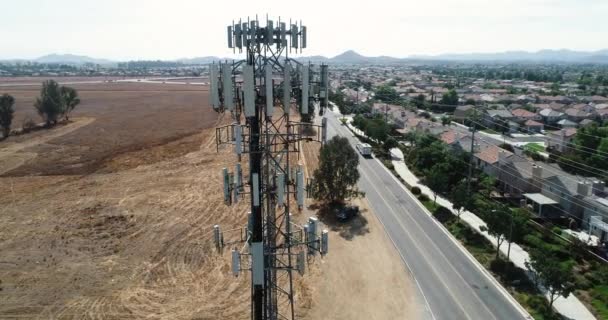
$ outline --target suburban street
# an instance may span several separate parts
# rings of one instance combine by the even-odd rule
[[[426,302],[427,308],[426,318],[433,319],[524,319],[525,315],[519,305],[492,279],[458,246],[433,218],[429,216],[399,181],[376,159],[368,159],[360,157],[360,167],[361,178],[359,182],[360,189],[365,192],[371,206],[386,230],[416,281],[420,292],[421,300]],[[336,113],[329,111],[325,114],[328,119],[328,139],[335,135],[346,136],[354,147],[357,140],[347,128],[341,125]]]

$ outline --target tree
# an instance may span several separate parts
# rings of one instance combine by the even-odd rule
[[[63,114],[66,120],[69,120],[69,115],[75,108],[81,102],[77,92],[74,88],[63,86],[61,88],[61,94],[63,98],[64,103]],[[313,113],[315,112],[310,112]]]
[[[454,89],[450,89],[448,92],[443,95],[441,100],[441,104],[457,106],[459,98],[457,93]]]
[[[495,237],[497,241],[496,244],[496,255],[495,259],[498,260],[499,258],[500,246],[505,241],[505,236],[509,234],[510,226],[510,213],[508,208],[504,205],[500,204],[496,204],[491,211],[485,216],[485,220],[489,234]]]
[[[58,116],[64,113],[64,105],[63,95],[61,94],[61,90],[57,82],[53,80],[48,80],[43,83],[40,95],[36,100],[35,105],[34,105],[38,113],[45,121],[47,127],[52,124],[56,124]]]
[[[452,206],[455,211],[456,209],[458,220],[462,209],[467,207],[469,203],[469,196],[467,191],[467,187],[466,183],[460,183],[452,190],[451,195]]]
[[[417,108],[424,108],[425,106],[426,95],[420,94],[415,97],[414,97],[412,101]]]
[[[391,149],[396,148],[398,147],[398,143],[396,139],[394,138],[389,136],[384,143],[384,145],[383,146],[386,151],[390,151]]]
[[[480,179],[479,186],[479,190],[481,194],[487,197],[490,197],[495,185],[496,185],[496,179],[493,177],[483,174],[481,178]]]
[[[451,124],[452,118],[448,116],[445,116],[441,117],[441,122],[443,126],[447,126]]]
[[[13,96],[5,94],[0,97],[0,127],[2,130],[3,137],[6,138],[10,134],[11,122],[12,124],[14,110],[13,108],[15,100]]]
[[[522,240],[525,235],[529,234],[528,226],[528,222],[530,219],[530,215],[527,210],[522,208],[518,208],[510,211],[510,223],[508,237],[507,242],[508,240],[507,260],[509,260],[512,242],[517,242]]]
[[[537,279],[542,283],[549,292],[550,300],[550,309],[558,297],[563,296],[564,298],[568,297],[570,293],[574,291],[574,286],[573,265],[571,261],[563,262],[550,251],[542,250],[533,250],[530,255],[530,261],[525,263],[527,268],[535,271]]]
[[[319,168],[313,173],[314,181],[314,190],[313,194],[315,199],[326,201],[331,203],[340,202],[348,198],[360,195],[360,191],[355,187],[360,177],[358,169],[359,159],[357,154],[350,144],[347,138],[336,136],[321,147],[319,158]]]
[[[399,99],[399,95],[394,88],[393,88],[389,86],[384,86],[384,85],[378,87],[375,92],[375,98],[382,101],[390,103],[395,103]]]
[[[438,193],[442,193],[442,192],[446,191],[448,184],[448,177],[438,165],[434,165],[428,173],[426,177],[426,181],[427,185],[433,192],[434,199],[433,200],[436,205],[436,200]]]

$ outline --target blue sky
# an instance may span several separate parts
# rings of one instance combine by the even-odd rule
[[[225,28],[232,20],[254,15],[302,19],[309,30],[309,48],[303,54],[333,56],[350,48],[366,55],[388,55],[402,57],[417,54],[457,53],[552,49],[598,50],[608,48],[608,0],[426,0],[422,1],[404,0],[346,1],[315,0],[286,2],[260,0],[256,1],[148,0],[105,0],[101,1],[79,0],[3,0],[0,24],[0,37],[2,44],[0,59],[15,58],[33,58],[51,53],[71,53],[118,60],[133,59],[170,59],[209,55],[230,56],[232,52],[226,48]]]

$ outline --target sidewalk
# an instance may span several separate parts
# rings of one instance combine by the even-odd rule
[[[585,320],[594,320],[596,319],[578,298],[571,293],[567,298],[559,297],[554,303],[554,308],[561,314],[570,319]],[[412,173],[403,161],[403,153],[398,149],[391,149],[391,154],[393,158],[392,164],[395,170],[408,186],[418,186],[422,193],[426,194],[432,199],[434,194],[428,187],[419,183],[419,179]],[[492,245],[496,245],[496,238],[488,234],[488,231],[481,231],[481,226],[485,227],[485,222],[474,214],[468,211],[462,211],[460,216],[461,220],[489,240]],[[516,266],[526,270],[525,262],[529,260],[529,255],[517,243],[512,243],[510,255],[510,259]],[[445,207],[455,214],[450,201],[439,196],[437,198],[437,204]],[[501,251],[506,257],[508,246],[506,240],[501,247]],[[549,299],[549,294],[544,295]]]

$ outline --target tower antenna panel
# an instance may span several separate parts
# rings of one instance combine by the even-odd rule
[[[308,114],[309,92],[309,67],[308,65],[304,65],[301,69],[302,77],[301,75],[302,82],[301,107],[301,113],[304,114]]]
[[[227,29],[228,49],[229,48],[233,48],[233,33],[232,26],[228,26]]]
[[[244,92],[245,114],[246,117],[255,117],[255,82],[253,69],[253,65],[243,65],[243,88]]]
[[[241,24],[236,24],[234,27],[234,33],[235,43],[235,47],[239,49],[242,49],[242,33]]]
[[[272,65],[268,63],[265,66],[265,83],[266,105],[266,114],[268,117],[272,117],[274,111],[274,107],[273,84],[272,74],[273,75]]]
[[[280,41],[281,45],[283,48],[287,47],[287,31],[286,24],[285,22],[281,22],[280,25]]]
[[[242,36],[242,45],[243,47],[247,47],[248,43],[248,36],[249,30],[247,21],[242,23],[242,28],[241,32]]]
[[[272,20],[268,20],[267,22],[266,31],[266,39],[265,43],[268,45],[273,45],[274,43],[274,38],[273,40],[274,32],[273,22]]]
[[[291,27],[291,47],[297,49],[298,47],[298,28],[297,24],[292,24]]]
[[[213,109],[218,110],[220,107],[220,103],[218,89],[219,91],[218,84],[218,66],[215,64],[211,64],[209,68],[210,68],[210,94],[211,104],[213,108]]]
[[[224,106],[227,110],[232,111],[234,110],[234,88],[232,76],[232,66],[228,63],[223,64],[221,69],[222,73],[223,86]]]
[[[290,113],[291,99],[291,68],[289,63],[286,63],[284,67],[284,72],[283,93],[283,105],[285,115]]]

